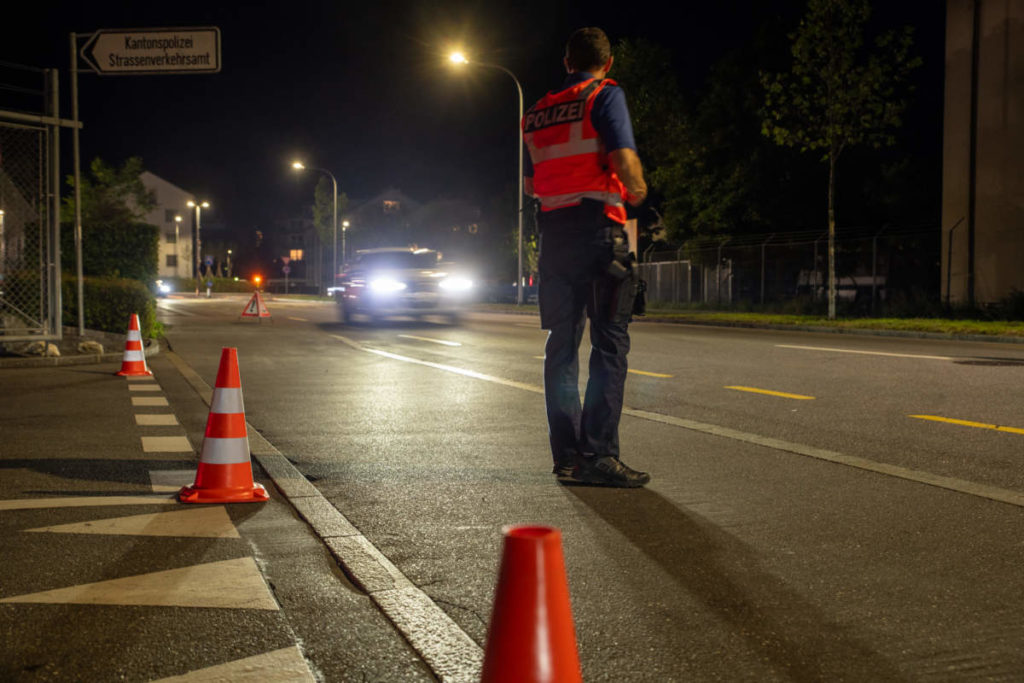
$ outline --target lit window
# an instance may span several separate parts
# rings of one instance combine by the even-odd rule
[[[290,259],[294,261],[299,261],[303,260],[303,249],[291,249],[290,252]]]
[[[392,213],[396,212],[400,210],[400,202],[396,200],[383,200],[383,209],[385,213]]]

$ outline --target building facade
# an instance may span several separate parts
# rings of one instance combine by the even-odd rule
[[[943,161],[942,254],[942,291],[945,302],[986,305],[998,301],[1015,290],[1024,292],[1024,126],[1020,125],[1024,114],[1024,0],[947,0],[945,102]]]
[[[146,188],[154,193],[157,205],[144,217],[144,222],[157,226],[160,232],[158,274],[160,278],[174,277],[189,278],[193,276],[194,268],[194,252],[193,248],[195,211],[186,205],[190,200],[194,201],[193,195],[148,171],[145,171],[139,176]]]

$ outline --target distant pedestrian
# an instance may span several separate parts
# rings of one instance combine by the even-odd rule
[[[539,269],[539,303],[542,328],[549,330],[544,359],[545,399],[555,474],[561,482],[626,487],[644,486],[650,475],[630,469],[620,460],[618,429],[621,414],[630,342],[628,328],[638,284],[623,227],[627,217],[625,202],[639,207],[647,193],[623,91],[606,76],[613,63],[609,40],[600,28],[582,28],[570,35],[563,60],[569,74],[559,90],[544,95],[526,114],[521,124],[529,155],[525,160],[524,191],[540,200],[538,223],[541,235]],[[588,380],[582,411],[578,387],[578,352],[587,318],[590,322],[591,349]]]

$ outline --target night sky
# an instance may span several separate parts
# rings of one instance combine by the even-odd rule
[[[581,26],[598,25],[612,38],[648,37],[672,48],[685,93],[696,93],[711,67],[723,54],[749,40],[757,26],[770,19],[795,25],[803,4],[794,0],[770,2],[726,0],[714,3],[586,2],[549,1],[321,2],[77,2],[22,3],[17,20],[6,20],[0,28],[0,61],[61,69],[64,116],[71,116],[68,92],[69,32],[87,33],[104,28],[218,26],[222,35],[222,72],[210,75],[99,76],[83,71],[79,81],[83,163],[98,155],[111,163],[141,155],[146,168],[215,205],[207,219],[240,230],[306,211],[311,200],[315,174],[298,177],[287,166],[293,157],[331,170],[350,199],[368,198],[387,187],[396,187],[422,202],[438,197],[461,198],[482,204],[516,182],[517,98],[511,78],[493,68],[454,72],[444,60],[450,47],[461,45],[473,59],[498,63],[513,71],[525,87],[526,106],[562,81],[561,56],[568,33]],[[940,154],[941,124],[944,2],[876,2],[875,22],[889,26],[915,24],[919,52],[927,61],[919,76],[913,143],[924,154]]]

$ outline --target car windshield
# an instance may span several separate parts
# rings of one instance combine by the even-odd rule
[[[418,253],[410,252],[385,252],[361,254],[357,262],[360,267],[375,269],[422,269],[435,267],[437,263],[437,253],[432,251]]]

